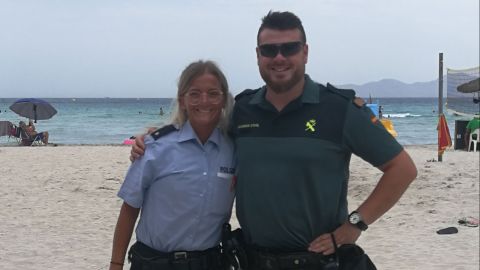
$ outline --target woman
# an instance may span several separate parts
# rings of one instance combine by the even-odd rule
[[[145,138],[146,154],[131,165],[118,195],[124,200],[117,223],[114,236],[110,269],[122,269],[126,252],[138,214],[142,210],[136,230],[136,242],[129,251],[132,269],[201,269],[210,270],[221,269],[221,260],[218,245],[220,241],[222,224],[230,219],[234,193],[231,188],[234,170],[233,145],[226,135],[228,115],[233,102],[226,79],[220,69],[212,61],[199,61],[189,64],[182,73],[178,82],[177,103],[171,125],[161,128]]]
[[[27,130],[30,136],[34,137],[36,136],[41,139],[44,144],[47,145],[48,143],[49,134],[47,131],[41,132],[37,132],[34,125],[32,120],[30,118]]]
[[[31,145],[33,141],[36,141],[41,140],[46,146],[48,143],[49,138],[49,134],[47,131],[41,132],[37,132],[34,125],[32,120],[30,119],[28,125],[24,124],[26,123],[22,121],[19,122],[19,127],[24,130],[28,138],[24,138],[23,145]]]

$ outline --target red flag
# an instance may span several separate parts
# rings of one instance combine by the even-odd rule
[[[443,155],[443,153],[446,149],[452,145],[451,140],[450,134],[447,122],[445,117],[442,113],[439,118],[439,122],[437,127],[438,133],[438,153],[439,155]]]

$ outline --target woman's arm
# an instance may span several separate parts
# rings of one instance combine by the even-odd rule
[[[114,235],[112,253],[110,266],[110,270],[119,269],[123,269],[123,265],[125,258],[126,253],[133,231],[140,209],[131,206],[124,202],[121,208],[118,220],[116,226]]]

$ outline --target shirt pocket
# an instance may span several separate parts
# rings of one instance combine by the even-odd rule
[[[232,183],[234,175],[232,174],[218,172],[216,177],[214,178],[213,185],[214,185],[213,189],[214,191],[212,200],[213,204],[212,207],[215,211],[215,213],[226,215],[230,214],[233,205],[234,195],[235,195],[234,190],[232,186]]]
[[[198,180],[198,176],[186,170],[179,169],[181,170],[173,170],[167,174],[164,175],[158,179],[158,184],[161,189],[169,193],[173,196],[177,196],[179,198],[186,196],[196,196],[202,188]]]

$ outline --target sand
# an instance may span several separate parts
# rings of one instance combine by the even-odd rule
[[[0,269],[108,269],[113,231],[122,201],[116,195],[129,163],[128,157],[130,148],[122,146],[60,146],[56,147],[0,147],[0,206]],[[458,219],[468,216],[479,217],[479,153],[449,150],[444,154],[442,163],[428,161],[437,158],[436,146],[411,146],[406,148],[415,161],[419,174],[399,203],[363,233],[358,242],[368,253],[379,269],[468,269],[477,270],[479,266],[479,229],[458,225]],[[379,171],[356,157],[352,161],[349,193],[350,209],[357,207],[373,188],[380,175]],[[449,235],[437,235],[436,230],[451,226],[458,227],[458,233]],[[234,216],[231,223],[238,224]]]

